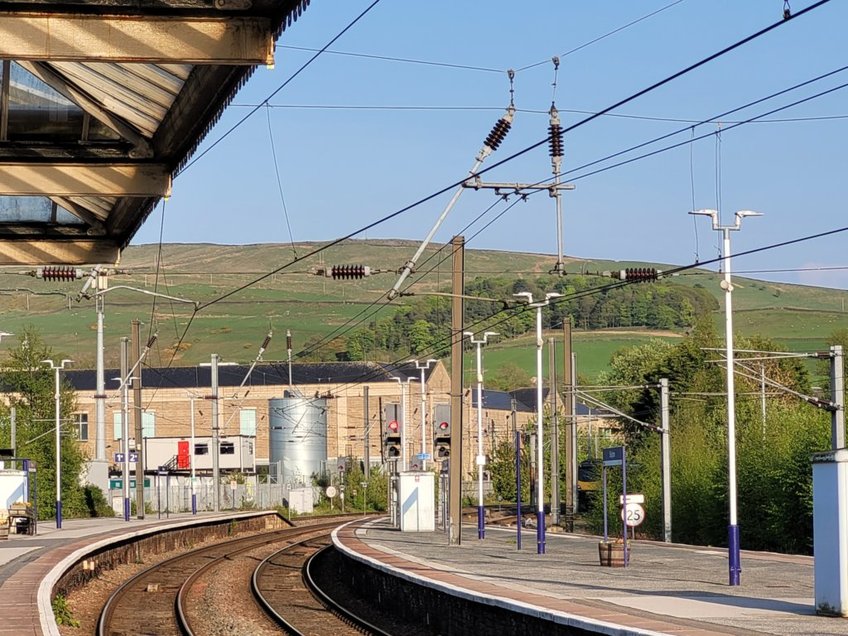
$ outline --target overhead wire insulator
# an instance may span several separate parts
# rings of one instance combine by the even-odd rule
[[[503,141],[511,128],[512,122],[512,115],[509,113],[498,120],[484,142],[484,145],[492,151],[496,151],[499,146]]]
[[[363,278],[371,274],[371,268],[363,265],[333,265],[330,271],[330,274],[333,279],[341,279],[346,280]]]
[[[620,272],[623,274],[622,279],[625,280],[629,280],[637,282],[642,282],[652,280],[656,280],[658,277],[658,271],[653,268],[628,268]]]
[[[64,282],[71,281],[83,278],[83,273],[82,269],[69,266],[45,266],[36,269],[36,277],[47,281],[56,282]]]
[[[549,125],[549,131],[550,137],[549,144],[550,156],[554,158],[563,156],[562,129],[560,123]]]

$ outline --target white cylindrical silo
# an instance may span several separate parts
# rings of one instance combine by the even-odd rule
[[[312,486],[312,476],[325,470],[327,458],[327,399],[297,398],[271,398],[269,402],[269,458],[271,465],[281,461],[282,471],[282,482],[294,486]]]

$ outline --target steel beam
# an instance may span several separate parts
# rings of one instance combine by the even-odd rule
[[[188,17],[133,16],[0,12],[0,58],[35,61],[77,61],[238,65],[273,64],[274,36],[270,19],[261,17],[192,18]]]
[[[169,196],[171,191],[171,175],[166,166],[159,164],[97,164],[29,163],[1,162],[0,167],[0,195],[19,196],[95,196],[148,197]]]
[[[120,247],[117,242],[102,239],[92,240],[88,239],[70,240],[29,239],[25,240],[6,240],[0,239],[0,265],[47,265],[60,264],[77,265],[105,263],[109,264],[116,263],[120,256]]]

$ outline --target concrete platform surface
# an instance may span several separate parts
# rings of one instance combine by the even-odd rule
[[[421,576],[435,573],[434,579],[457,587],[540,606],[545,609],[594,617],[603,615],[603,622],[620,627],[620,633],[732,634],[829,635],[848,635],[848,619],[817,616],[814,609],[813,561],[811,557],[742,551],[742,585],[729,587],[726,549],[635,541],[629,568],[600,567],[597,536],[548,533],[546,555],[537,555],[535,530],[525,530],[522,535],[523,550],[516,550],[516,530],[488,527],[484,540],[478,540],[476,528],[464,528],[461,546],[449,546],[445,533],[402,533],[387,526],[385,521],[368,523],[351,534],[351,547],[357,539],[372,549],[370,553]]]

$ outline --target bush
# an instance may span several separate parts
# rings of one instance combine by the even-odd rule
[[[103,492],[99,487],[92,485],[86,485],[84,488],[84,498],[86,507],[90,517],[114,517],[115,513],[112,507],[107,500]]]

